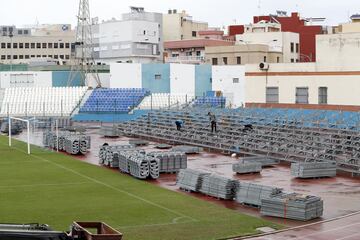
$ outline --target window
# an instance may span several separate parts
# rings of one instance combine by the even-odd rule
[[[277,63],[280,63],[280,57],[277,57]]]
[[[48,48],[53,48],[53,43],[48,43]]]
[[[144,30],[143,33],[143,35],[146,35],[146,30]]]
[[[23,43],[19,43],[19,48],[22,49],[24,48],[24,44]]]
[[[11,55],[7,55],[7,59],[10,60],[11,59]]]
[[[36,48],[40,49],[41,47],[41,43],[36,43]]]
[[[19,59],[24,59],[24,55],[19,55]]]
[[[6,44],[5,43],[1,43],[1,48],[4,49],[6,48]]]
[[[292,57],[291,62],[292,63],[294,63],[294,59]]]
[[[25,59],[29,59],[31,57],[29,55],[25,55]]]
[[[31,55],[31,58],[35,58],[35,55]]]
[[[308,104],[308,88],[306,87],[297,87],[296,90],[296,102],[294,103],[301,104]]]
[[[31,43],[30,45],[31,49],[34,49],[35,47],[35,43]]]
[[[197,37],[197,32],[196,31],[192,31],[192,37]]]
[[[10,49],[11,47],[11,43],[7,43],[7,48]]]
[[[30,44],[29,43],[25,43],[25,48],[28,49],[29,49],[30,45],[29,47]]]
[[[319,96],[318,103],[321,104],[327,104],[327,87],[319,87],[318,94],[319,92]]]
[[[41,55],[36,55],[36,58],[41,58]]]
[[[155,74],[155,80],[161,80],[162,79],[162,75],[160,74]]]
[[[52,55],[48,55],[48,58],[52,58],[53,56]]]
[[[47,48],[47,43],[42,43],[42,48],[45,49]]]
[[[201,56],[201,51],[196,51],[196,56]]]
[[[42,55],[42,58],[46,58],[48,56],[46,55]]]
[[[299,43],[296,43],[296,53],[299,53]]]
[[[294,53],[294,43],[290,43],[290,49],[291,53]]]
[[[263,62],[267,62],[267,57],[265,55],[263,58]]]
[[[15,55],[14,54],[13,59],[18,59],[18,57],[19,56]]]
[[[24,35],[28,35],[29,34],[29,30],[24,30],[24,33],[23,31]]]
[[[14,49],[18,48],[18,43],[13,43],[13,47]]]
[[[59,57],[60,59],[64,59],[64,55],[60,55]]]
[[[54,48],[58,48],[58,43],[55,43],[53,44]]]
[[[22,35],[23,34],[23,30],[18,30],[18,35]]]
[[[6,55],[1,55],[1,60],[6,60]]]
[[[63,50],[64,46],[64,43],[60,43],[59,45],[61,49],[62,48]]]
[[[54,59],[58,59],[58,55],[54,55]]]
[[[235,84],[239,83],[239,78],[233,78],[233,83]]]
[[[65,43],[65,48],[69,49],[70,47],[70,43]]]
[[[70,55],[65,55],[65,59],[68,60],[70,59]]]
[[[266,103],[279,103],[279,88],[277,87],[267,87],[266,90]]]
[[[242,64],[242,60],[240,56],[238,56],[237,59],[237,64],[240,65]]]
[[[216,58],[212,58],[212,65],[218,65],[218,59]]]
[[[223,61],[224,65],[227,65],[228,63],[227,57],[223,57]]]

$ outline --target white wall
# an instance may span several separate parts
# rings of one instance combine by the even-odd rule
[[[213,66],[212,71],[212,91],[222,91],[225,97],[226,97],[227,105],[234,107],[238,107],[242,106],[245,102],[245,66]],[[235,77],[239,79],[239,83],[233,83]]]
[[[110,88],[110,73],[98,73],[101,84],[102,87],[106,88]],[[92,78],[91,78],[87,80],[87,84],[89,87],[96,88],[97,86],[97,82]],[[91,77],[91,75],[88,76]]]
[[[142,68],[141,64],[137,64],[135,63],[131,64],[123,63],[113,63],[111,64],[110,65],[110,80],[109,87],[112,88],[141,88],[142,86]]]
[[[349,66],[345,68],[339,66],[330,67],[325,64],[309,63],[300,63],[298,64],[270,64],[270,69],[267,77],[258,70],[258,66],[250,65],[246,65],[246,72],[253,76],[246,76],[246,103],[266,103],[266,87],[279,87],[279,103],[291,104],[295,104],[296,94],[295,92],[297,87],[309,87],[309,104],[318,104],[318,87],[328,87],[328,105],[360,105],[360,63],[356,66]]]
[[[191,94],[195,95],[195,65],[175,64],[170,64],[170,93],[177,94],[185,94],[183,93]]]
[[[47,72],[43,71],[33,72],[24,71],[22,72],[0,72],[0,88],[19,87],[52,87],[52,73],[51,71]]]
[[[320,35],[316,35],[316,57],[317,62],[322,63],[326,63],[330,66],[335,66],[342,65],[344,66],[349,65],[353,65],[359,63],[360,49],[360,33],[344,33],[340,34]]]

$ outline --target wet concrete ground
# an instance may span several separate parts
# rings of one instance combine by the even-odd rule
[[[236,210],[240,212],[259,217],[291,227],[332,219],[360,211],[360,179],[346,176],[338,176],[335,178],[331,178],[300,180],[292,178],[289,165],[284,164],[264,169],[260,174],[235,175],[232,171],[232,163],[236,163],[237,159],[217,153],[202,152],[202,153],[188,156],[188,168],[200,169],[236,179],[244,181],[283,188],[285,191],[289,191],[318,196],[324,200],[324,214],[322,218],[308,222],[302,222],[261,216],[259,210],[257,209],[239,204],[234,201],[224,201],[208,197],[201,194],[187,193],[180,191],[176,185],[176,174],[161,174],[160,179],[149,181],[152,183],[171,190],[189,194],[204,200],[213,202],[222,206]],[[116,144],[128,144],[129,138],[125,137],[115,138],[106,138],[102,137],[97,134],[98,130],[94,129],[86,131],[91,135],[92,146],[90,152],[85,156],[76,156],[77,159],[98,165],[98,152],[100,147],[103,143]],[[356,221],[360,221],[360,215],[356,215],[349,220],[343,219],[324,224],[323,223],[318,226],[294,231],[294,237],[288,235],[278,234],[279,238],[255,238],[258,239],[297,239],[297,231],[311,234],[315,231],[319,231],[318,228],[331,230],[333,226],[339,226],[347,225],[356,219]],[[42,133],[33,134],[32,143],[40,144],[42,137]],[[150,142],[149,146],[140,148],[149,151],[162,151],[155,148],[156,143]],[[299,238],[302,239],[337,239],[335,238],[324,238],[311,235],[314,238]],[[23,139],[27,139],[24,133],[16,138]],[[346,239],[360,239],[360,236],[354,234],[355,238],[343,238]],[[354,227],[358,229],[359,225]],[[348,228],[340,228],[345,230]]]

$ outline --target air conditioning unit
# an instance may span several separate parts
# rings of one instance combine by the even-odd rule
[[[268,63],[264,62],[260,63],[259,66],[260,70],[269,70],[269,66],[270,67]]]

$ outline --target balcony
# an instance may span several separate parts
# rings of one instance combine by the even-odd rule
[[[166,57],[165,60],[166,63],[171,63],[188,64],[204,64],[205,62],[205,57],[203,56],[181,56],[177,57]]]

